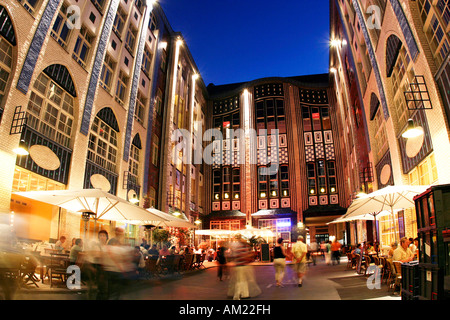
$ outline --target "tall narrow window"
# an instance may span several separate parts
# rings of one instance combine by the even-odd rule
[[[1,36],[0,37],[0,108],[3,107],[2,101],[6,91],[6,87],[12,70],[12,45]]]
[[[128,51],[129,51],[132,55],[135,47],[135,46],[137,34],[137,30],[131,25],[129,25],[129,27],[127,30],[127,32],[125,42],[125,46]]]
[[[240,198],[240,169],[238,168],[234,168],[232,171],[232,181],[233,185],[232,196],[233,200],[236,200]]]
[[[152,55],[150,51],[147,47],[145,47],[143,56],[142,65],[141,67],[145,74],[150,77],[150,71],[152,59]]]
[[[85,26],[82,26],[75,45],[74,50],[72,57],[82,66],[85,68],[88,60],[90,56],[91,47],[94,39],[93,35],[89,32]]]
[[[317,193],[316,181],[316,177],[315,164],[313,163],[308,163],[307,165],[307,169],[308,187],[308,191],[310,195],[313,195]]]
[[[112,80],[114,73],[116,65],[116,62],[107,54],[104,61],[102,68],[100,79],[100,83],[102,86],[104,88],[109,92],[111,89]]]
[[[67,8],[68,8],[66,4],[63,4],[53,26],[51,33],[51,35],[63,48],[67,48],[68,43],[71,32],[70,23],[68,23]]]
[[[127,15],[120,5],[119,5],[115,18],[114,22],[113,27],[112,27],[115,34],[121,39]]]
[[[158,166],[159,152],[159,148],[160,140],[158,136],[157,135],[153,134],[152,139],[152,163],[154,166]]]
[[[117,82],[116,90],[115,99],[119,104],[123,106],[124,104],[129,79],[123,71],[119,71],[119,76]]]
[[[139,90],[137,96],[136,100],[135,117],[135,118],[140,124],[144,125],[145,109],[146,104],[147,106],[147,100]]]

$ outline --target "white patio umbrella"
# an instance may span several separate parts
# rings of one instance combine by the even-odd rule
[[[427,186],[389,186],[366,195],[364,195],[354,200],[347,210],[346,214],[342,216],[342,219],[346,219],[367,214],[371,214],[376,222],[376,216],[382,212],[387,211],[391,213],[394,219],[394,210],[405,209],[410,208],[415,206],[413,197],[427,190],[431,186],[425,185]],[[395,233],[396,240],[398,241],[397,237],[397,233]],[[395,223],[395,218],[394,221],[394,228],[396,228]]]
[[[13,192],[13,194],[53,205],[66,209],[70,211],[79,213],[88,212],[94,215],[95,222],[100,219],[115,221],[122,221],[130,223],[137,221],[163,221],[167,219],[152,213],[121,198],[99,189],[81,189],[79,190],[67,190],[45,191]]]

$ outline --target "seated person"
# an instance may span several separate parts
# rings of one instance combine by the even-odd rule
[[[149,249],[147,254],[150,255],[159,255],[159,253],[157,249],[156,244],[153,244],[151,248]]]
[[[61,236],[57,242],[55,244],[55,249],[58,250],[63,250],[65,249],[64,244],[66,242],[66,238],[65,236]]]
[[[159,255],[161,256],[165,256],[173,254],[168,250],[168,249],[166,245],[163,245],[163,248],[159,251]]]
[[[394,250],[392,259],[393,261],[408,262],[412,261],[414,259],[414,255],[409,248],[409,242],[408,238],[404,237],[400,240],[400,246],[396,249]]]
[[[83,247],[83,243],[82,239],[79,238],[75,240],[75,245],[73,246],[72,247],[70,251],[69,258],[70,264],[74,264],[76,263],[78,258],[78,254],[83,251],[82,245]]]
[[[361,244],[357,244],[356,248],[350,253],[352,253],[352,257],[355,258],[357,254],[358,255],[360,256],[361,254]]]
[[[397,248],[397,246],[398,246],[396,242],[395,242],[391,244],[391,248],[388,253],[388,258],[392,259],[394,252]]]

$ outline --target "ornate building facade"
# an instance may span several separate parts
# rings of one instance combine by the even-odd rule
[[[389,185],[424,185],[449,183],[450,175],[447,164],[450,152],[449,129],[448,81],[447,72],[449,41],[447,33],[449,26],[448,3],[444,1],[402,1],[398,0],[378,1],[339,0],[330,2],[331,14],[331,42],[330,64],[336,72],[337,93],[354,86],[358,89],[347,93],[343,103],[344,108],[352,110],[356,121],[348,121],[348,127],[354,132],[361,130],[368,139],[368,159],[364,153],[359,153],[359,172],[362,180],[351,185],[354,193],[361,189],[366,191],[377,190]],[[399,231],[401,236],[415,237],[417,233],[414,209],[397,212],[395,217],[401,227]],[[381,218],[378,239],[388,245],[395,239],[390,217]],[[411,123],[423,133],[416,137],[405,138],[403,134]],[[364,163],[369,163],[371,174],[365,174]]]

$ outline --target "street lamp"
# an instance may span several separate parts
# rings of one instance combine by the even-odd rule
[[[20,140],[19,146],[17,148],[13,149],[13,152],[17,154],[19,156],[29,155],[28,149],[24,140],[22,140],[24,139]]]
[[[423,129],[420,127],[416,127],[413,120],[412,119],[408,119],[408,122],[407,129],[402,133],[402,137],[405,138],[414,138],[423,135],[424,133]]]

